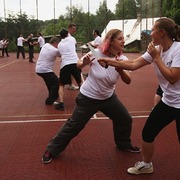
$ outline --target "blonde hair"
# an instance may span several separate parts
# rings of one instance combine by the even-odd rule
[[[172,19],[168,18],[161,18],[157,20],[156,21],[156,26],[160,29],[162,29],[166,31],[169,38],[174,40],[176,41],[180,41],[180,26],[177,25]]]

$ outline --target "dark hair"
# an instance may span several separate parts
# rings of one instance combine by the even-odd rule
[[[60,33],[60,37],[63,38],[67,37],[68,35],[68,30],[64,28],[62,28],[59,33]]]
[[[72,23],[68,25],[68,28],[70,28],[74,26],[75,28],[76,26],[76,24]]]
[[[99,31],[100,30],[95,29],[94,32],[96,32],[97,35],[101,37],[101,35]]]
[[[51,44],[55,43],[59,43],[60,41],[61,40],[57,37],[55,36],[51,38],[49,42]]]
[[[162,29],[166,31],[169,38],[170,38],[176,41],[180,41],[180,28],[172,19],[168,18],[161,18],[157,20],[156,21],[157,24],[156,24],[159,29]]]

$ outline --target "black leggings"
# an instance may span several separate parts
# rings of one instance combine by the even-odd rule
[[[152,143],[156,137],[162,129],[173,121],[175,120],[176,122],[176,128],[178,136],[179,141],[180,143],[180,108],[174,108],[167,105],[161,101],[153,108],[153,109],[148,118],[146,122],[142,131],[142,137],[145,142]]]

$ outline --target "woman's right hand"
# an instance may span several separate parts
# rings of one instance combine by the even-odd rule
[[[87,65],[91,63],[95,58],[92,57],[92,54],[89,53],[87,54],[80,59],[83,61],[83,65]]]
[[[99,64],[103,67],[107,68],[109,64],[109,59],[107,58],[100,58],[102,59],[98,59]]]
[[[95,59],[92,55],[92,54],[89,53],[85,55],[79,59],[77,63],[77,67],[80,68],[80,69],[89,64]]]

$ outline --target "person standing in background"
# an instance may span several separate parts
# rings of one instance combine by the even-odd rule
[[[33,34],[30,34],[29,38],[28,38],[29,52],[29,61],[30,63],[34,63],[33,59],[34,57],[34,45],[38,44],[36,43],[34,43],[32,37],[33,39]]]
[[[21,51],[23,59],[25,59],[25,51],[23,45],[24,41],[25,43],[26,41],[21,33],[19,37],[17,40],[17,59],[19,59],[19,55]]]
[[[3,41],[3,46],[2,53],[2,57],[4,57],[4,53],[6,53],[6,56],[9,57],[8,52],[8,50],[9,40],[4,38]]]
[[[58,49],[61,57],[60,72],[59,77],[60,75],[59,84],[59,95],[60,103],[55,106],[56,109],[59,110],[63,111],[64,109],[64,86],[68,84],[70,84],[72,75],[76,81],[76,82],[80,88],[81,82],[81,75],[79,70],[77,67],[78,56],[76,52],[76,48],[71,37],[69,36],[68,35],[68,30],[66,29],[61,29],[60,33],[60,37],[62,38],[59,44],[58,45]]]
[[[45,39],[44,39],[42,34],[40,33],[38,33],[38,37],[39,35],[38,39],[39,51],[41,51],[41,49],[45,43]]]
[[[75,38],[73,36],[76,32],[77,29],[76,24],[72,23],[68,25],[68,36],[71,37],[72,41],[75,45],[75,48],[77,46],[77,42]],[[78,90],[79,88],[79,86],[75,86],[73,83],[73,77],[71,77],[71,84],[69,84],[68,89],[73,90]]]
[[[0,51],[2,52],[3,46],[3,40],[0,40]],[[2,56],[2,54],[1,52],[0,56]]]
[[[94,31],[93,29],[93,34],[94,38],[95,38],[93,42],[89,42],[89,43],[92,47],[97,48],[100,44],[101,46],[102,41],[100,32],[98,31],[100,30],[95,29]]]

